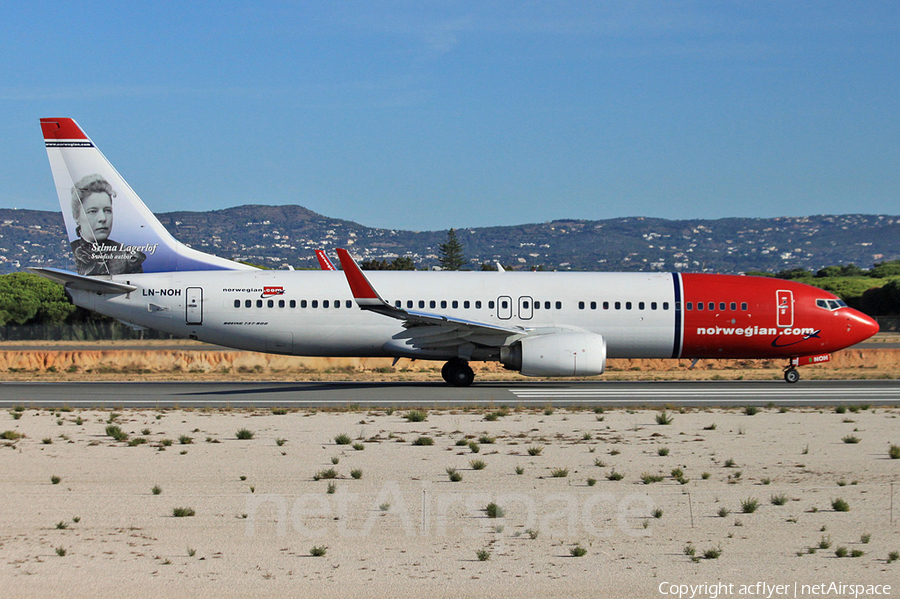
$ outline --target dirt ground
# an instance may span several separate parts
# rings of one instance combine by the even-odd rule
[[[401,360],[394,366],[389,358],[314,358],[229,350],[196,342],[177,341],[80,342],[9,342],[0,344],[0,379],[11,381],[33,380],[52,381],[79,380],[260,380],[283,381],[407,381],[440,380],[440,362]],[[776,380],[781,378],[784,362],[780,360],[701,360],[692,368],[688,360],[610,359],[602,379],[610,380]],[[825,379],[896,378],[900,375],[900,353],[895,336],[878,336],[873,343],[835,353],[829,363],[800,368],[805,380]],[[497,363],[472,363],[479,381],[525,380],[521,375],[505,370]]]

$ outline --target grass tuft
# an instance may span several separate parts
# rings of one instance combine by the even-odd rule
[[[314,557],[324,557],[327,551],[328,547],[323,545],[321,546],[313,546],[310,550],[310,555]]]
[[[244,428],[240,428],[236,433],[236,438],[240,440],[249,440],[254,437],[254,433],[248,429]]]
[[[499,506],[496,503],[492,502],[486,506],[485,511],[488,518],[503,518],[505,515],[505,511]]]
[[[900,445],[892,444],[889,449],[889,457],[892,459],[900,459]]]
[[[474,470],[481,470],[485,469],[487,464],[481,459],[475,459],[469,461],[470,467]]]
[[[424,422],[427,418],[427,412],[423,410],[410,410],[405,416],[406,420],[410,422]]]
[[[847,501],[843,499],[839,498],[834,498],[831,503],[832,509],[837,512],[846,512],[850,511],[850,507]]]
[[[674,421],[674,417],[669,415],[666,411],[661,411],[656,414],[655,419],[657,424],[662,425],[669,425]]]
[[[191,517],[195,515],[195,509],[188,507],[174,507],[173,510],[173,517]]]
[[[56,475],[52,475],[51,478],[51,484],[56,485],[60,483],[62,478]]]
[[[568,468],[553,468],[550,472],[551,476],[556,478],[560,478],[567,477],[569,472]]]
[[[752,513],[756,511],[759,507],[759,503],[757,499],[753,498],[747,498],[741,502],[742,513]]]
[[[540,456],[544,448],[543,446],[530,446],[527,448],[527,452],[529,456]]]
[[[335,435],[334,440],[337,445],[349,445],[353,442],[350,436],[346,434],[340,434],[336,436]]]
[[[491,556],[491,552],[487,549],[481,549],[476,551],[476,556],[479,561],[488,561]]]
[[[426,436],[422,436],[414,440],[412,444],[416,446],[430,446],[434,445],[434,439]]]
[[[624,476],[623,474],[618,472],[614,469],[607,474],[607,479],[611,481],[618,481],[623,480]]]
[[[120,427],[116,425],[108,425],[105,430],[106,434],[111,437],[117,441],[123,442],[128,439],[128,434],[122,431]]]
[[[843,437],[842,436],[842,441],[847,444],[856,444],[860,442],[860,438],[859,438],[854,435],[847,435]]]
[[[462,473],[458,472],[457,468],[449,467],[445,469],[451,482],[458,482],[462,481],[463,477]]]
[[[788,499],[787,495],[782,493],[783,494],[778,494],[770,496],[770,501],[773,505],[780,506],[785,505]]]
[[[583,547],[579,545],[577,545],[569,550],[572,557],[581,557],[587,554],[587,550]]]
[[[336,470],[333,468],[328,468],[330,469],[321,470],[314,475],[313,478],[314,481],[333,479],[337,478],[338,475]]]

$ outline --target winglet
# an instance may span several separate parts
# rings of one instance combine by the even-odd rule
[[[336,269],[334,265],[327,256],[324,250],[317,249],[315,252],[317,258],[321,269],[328,271],[335,271]]]
[[[370,283],[359,267],[346,249],[338,248],[337,251],[340,263],[345,274],[352,293],[357,304],[364,309],[369,309],[381,306],[389,306],[381,297]]]

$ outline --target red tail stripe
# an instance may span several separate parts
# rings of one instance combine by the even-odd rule
[[[45,140],[67,140],[80,139],[87,140],[88,138],[72,118],[43,118],[40,119],[43,135]]]

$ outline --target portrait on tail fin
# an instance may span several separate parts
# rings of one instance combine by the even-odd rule
[[[117,196],[110,183],[99,174],[92,174],[82,178],[72,187],[72,211],[76,224],[77,239],[71,242],[77,271],[80,275],[107,275],[141,273],[146,254],[134,248],[110,239],[110,235],[113,225],[113,199]]]

